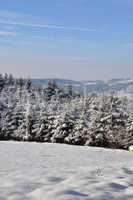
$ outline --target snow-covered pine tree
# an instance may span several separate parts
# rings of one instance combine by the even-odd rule
[[[9,86],[13,86],[15,84],[15,80],[12,74],[9,74],[8,78],[8,82]]]
[[[83,113],[82,113],[79,119],[75,119],[75,124],[73,120],[73,125],[71,130],[69,134],[64,140],[66,143],[70,144],[79,145],[83,145],[85,144],[88,133],[88,129],[87,122],[85,118],[85,114]]]
[[[55,120],[55,124],[54,128],[55,130],[53,135],[51,139],[52,142],[57,143],[62,143],[66,142],[65,138],[72,132],[74,123],[72,117],[73,116],[71,116],[67,113],[62,113],[62,114],[57,116]]]
[[[25,112],[26,127],[25,125],[26,129],[25,132],[26,134],[24,138],[24,140],[30,141],[34,141],[36,136],[37,130],[36,123],[37,123],[36,119],[36,115],[33,105],[31,105],[30,102],[27,106],[26,113]]]
[[[52,82],[51,79],[48,83],[48,86],[45,88],[44,89],[43,93],[44,91],[44,97],[46,101],[52,100],[51,99],[52,97],[56,95],[56,90],[58,87],[55,81],[53,80]]]
[[[4,87],[5,83],[3,75],[0,73],[0,93]]]
[[[24,109],[24,105],[20,103],[22,102],[21,101],[19,102],[18,102],[13,112],[13,113],[15,117],[17,127],[16,125],[15,129],[13,133],[13,136],[15,140],[23,140],[23,138],[24,134],[21,129],[25,123]]]
[[[29,93],[31,91],[32,83],[31,79],[27,79],[25,85],[26,91],[27,89]]]
[[[13,105],[9,107],[8,106],[5,116],[5,118],[2,129],[2,134],[4,135],[4,139],[7,140],[13,139],[13,134],[15,130],[17,125],[16,123],[16,119],[15,119],[16,117],[13,112],[14,110],[14,105]]]
[[[51,135],[50,124],[48,119],[48,115],[46,111],[41,111],[40,115],[39,128],[35,138],[37,140],[35,141],[42,142],[50,142]]]
[[[128,119],[128,120],[126,124],[126,131],[124,137],[122,141],[122,145],[124,149],[129,149],[129,147],[133,145],[133,119],[129,118]]]
[[[99,146],[104,147],[102,146],[107,146],[107,143],[105,135],[106,135],[106,131],[105,128],[106,122],[108,119],[108,113],[105,113],[101,107],[100,104],[100,102],[93,102],[92,108],[91,111],[91,113],[89,127],[89,132],[87,142],[86,140],[86,145],[93,146]],[[102,105],[104,105],[103,103]]]
[[[4,80],[6,88],[8,85],[9,87],[8,82],[9,84],[8,78],[8,74],[6,72],[4,75]]]
[[[2,114],[0,109],[0,140],[3,140],[4,138],[4,136],[2,132]]]
[[[118,96],[113,94],[111,97],[111,119],[110,126],[111,133],[107,136],[109,136],[110,147],[121,148],[123,148],[125,135],[126,135],[126,125],[128,121],[129,116],[127,110],[127,105],[124,99],[119,98]]]

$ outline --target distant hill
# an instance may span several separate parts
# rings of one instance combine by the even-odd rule
[[[32,80],[34,84],[47,85],[50,80],[54,80],[57,84],[58,85],[63,86],[73,85],[77,86],[75,85],[80,86],[82,83],[79,81],[70,80],[64,79],[32,79]]]
[[[99,80],[93,81],[78,81],[63,79],[32,79],[33,84],[38,85],[46,86],[50,80],[54,80],[57,84],[58,85],[62,87],[66,87],[70,85],[76,90],[81,91],[85,90],[84,89],[88,92],[100,92],[112,90],[118,91],[122,91],[133,90],[133,80],[131,79],[112,79],[108,81],[103,81]]]

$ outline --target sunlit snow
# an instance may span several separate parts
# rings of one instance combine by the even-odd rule
[[[118,150],[112,150],[100,148],[88,147],[73,146],[58,144],[48,144],[9,142],[0,142],[0,200],[133,200],[133,152]]]

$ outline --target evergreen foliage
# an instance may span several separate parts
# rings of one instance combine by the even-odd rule
[[[0,140],[14,140],[25,141],[48,142],[64,143],[78,145],[101,146],[101,147],[116,148],[128,149],[129,146],[133,145],[133,107],[131,103],[132,101],[129,102],[127,98],[121,98],[114,92],[102,94],[83,96],[76,94],[70,86],[67,91],[56,84],[55,81],[49,82],[46,88],[33,86],[31,80],[18,79],[14,79],[12,75],[5,74],[5,75],[0,74]]]

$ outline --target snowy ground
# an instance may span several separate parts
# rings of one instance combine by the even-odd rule
[[[55,144],[20,143],[12,142],[0,142],[0,200],[133,200],[133,153],[119,150],[113,150],[98,148],[84,147]]]

